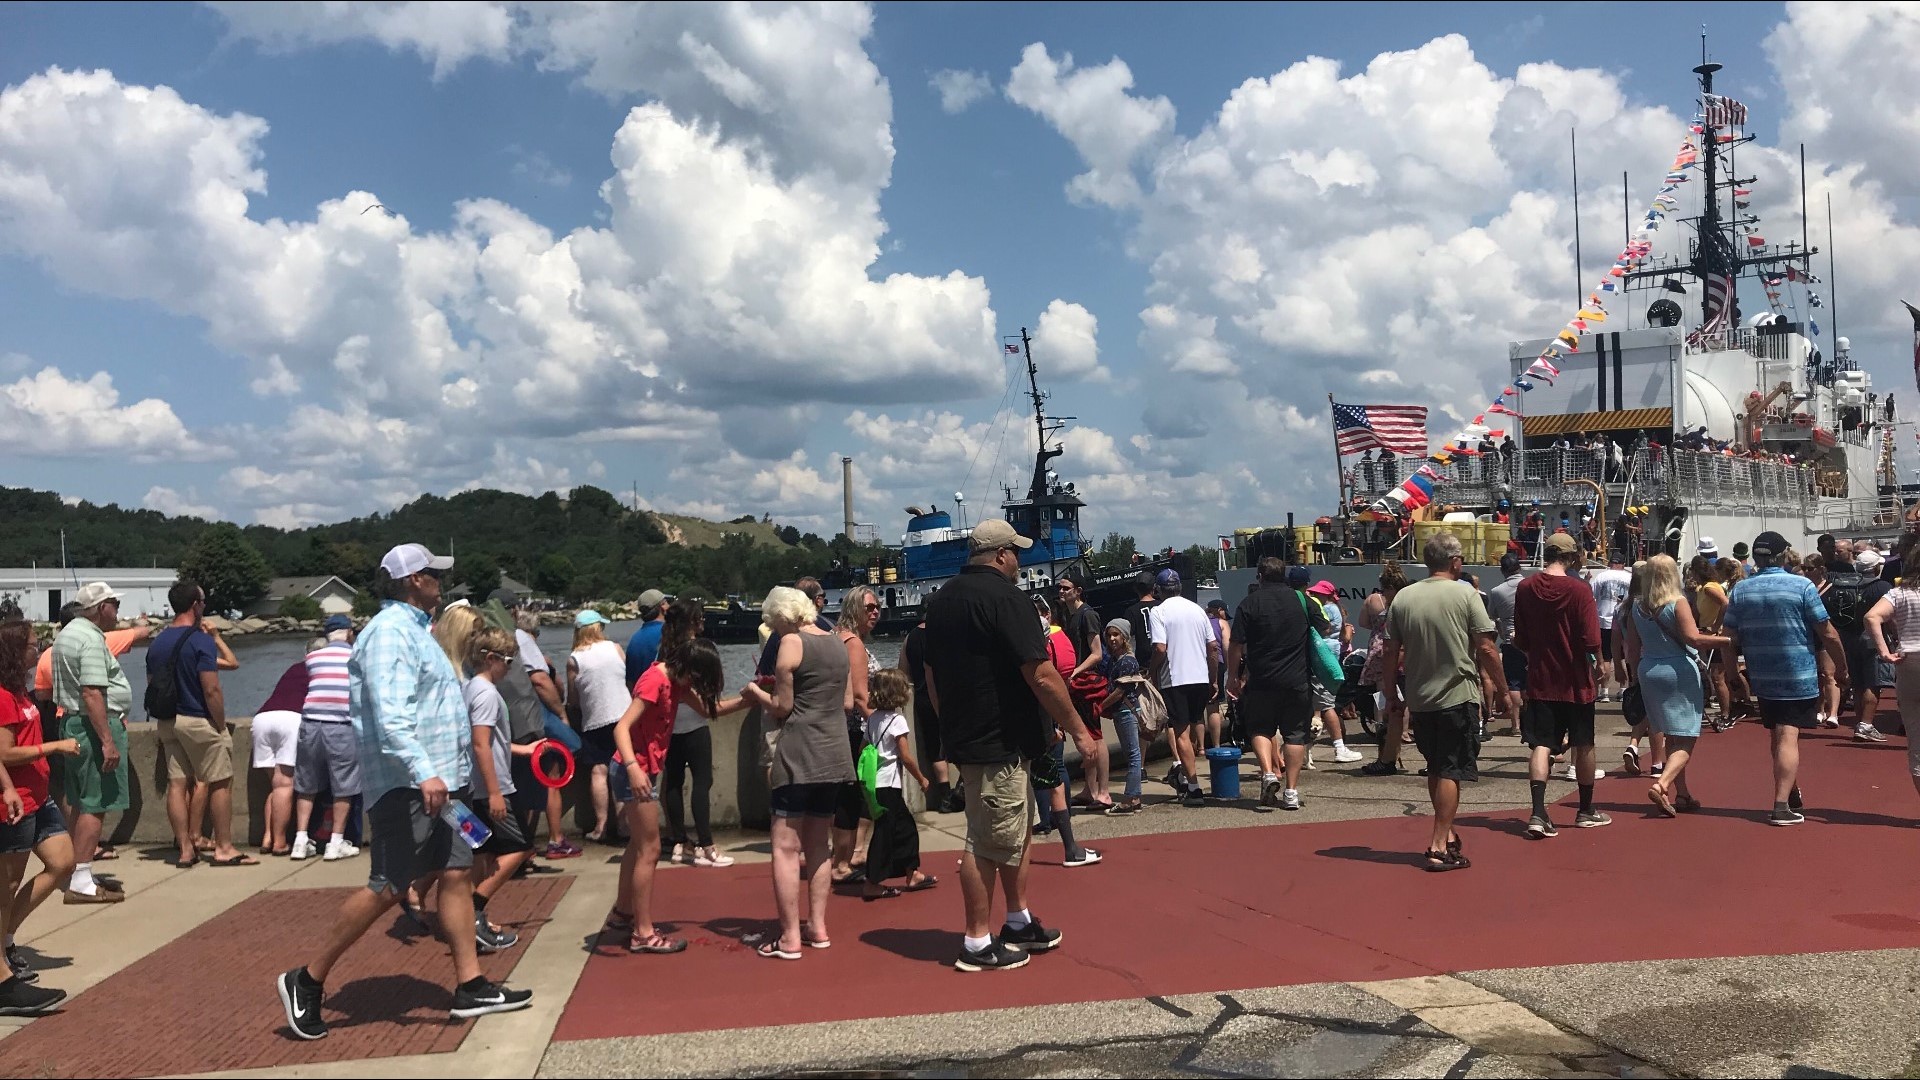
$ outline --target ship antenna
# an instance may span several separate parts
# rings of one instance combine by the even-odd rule
[[[1045,412],[1046,394],[1039,389],[1037,381],[1037,366],[1032,356],[1030,335],[1024,326],[1020,333],[1029,381],[1029,396],[1033,404],[1038,444],[1033,475],[1030,483],[1029,498],[1039,498],[1048,493],[1047,474],[1047,463],[1063,453],[1061,448],[1050,445],[1053,435],[1057,434],[1072,417],[1048,417]]]

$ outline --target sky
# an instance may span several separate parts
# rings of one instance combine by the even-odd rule
[[[897,543],[907,506],[965,497],[976,520],[1030,469],[1034,434],[1004,342],[1027,328],[1053,412],[1074,416],[1057,469],[1089,502],[1082,528],[1179,546],[1332,508],[1335,489],[1327,400],[1429,405],[1436,440],[1480,410],[1506,380],[1507,342],[1553,335],[1619,250],[1623,171],[1638,216],[1692,120],[1703,22],[1724,91],[1749,105],[1755,208],[1775,241],[1799,234],[1798,145],[1806,143],[1814,245],[1837,251],[1828,313],[1880,390],[1904,390],[1910,326],[1898,300],[1920,295],[1920,4],[1319,5],[533,5],[471,2],[0,6],[0,427],[11,433],[0,481],[105,503],[284,526],[337,520],[482,485],[532,493],[594,483],[655,510],[728,518],[751,513],[824,533],[840,531],[840,457],[854,458],[857,520]],[[1568,132],[1579,135],[1582,257],[1576,274]],[[1685,232],[1669,224],[1653,254],[1684,250]]]

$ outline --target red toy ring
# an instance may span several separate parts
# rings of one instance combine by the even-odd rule
[[[533,771],[540,784],[552,789],[566,788],[575,775],[576,763],[572,754],[563,744],[547,739],[541,739],[532,745]],[[559,753],[564,768],[557,776],[549,773],[544,765],[543,756],[549,752]]]

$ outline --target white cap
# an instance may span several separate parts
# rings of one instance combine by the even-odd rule
[[[391,549],[383,558],[380,565],[395,581],[429,569],[445,571],[454,565],[454,559],[449,556],[436,556],[424,545],[414,543],[399,545]]]
[[[1697,553],[1705,555],[1716,556],[1719,554],[1716,542],[1710,537],[1702,536],[1698,542]]]
[[[1856,554],[1854,561],[1854,565],[1857,571],[1863,573],[1874,573],[1880,570],[1884,562],[1883,557],[1876,551],[1869,548]]]
[[[91,609],[107,601],[120,599],[121,595],[104,582],[93,582],[80,587],[75,596],[75,602],[81,610]]]

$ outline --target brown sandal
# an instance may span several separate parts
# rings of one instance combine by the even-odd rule
[[[1650,787],[1647,794],[1650,801],[1654,803],[1663,815],[1670,818],[1677,816],[1678,812],[1674,804],[1662,786],[1656,784]]]

